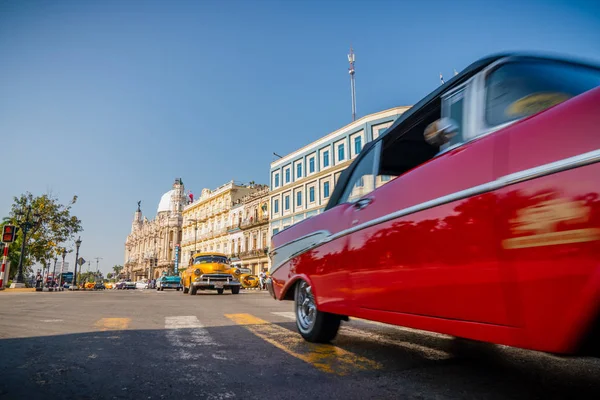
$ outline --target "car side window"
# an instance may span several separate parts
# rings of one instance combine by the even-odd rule
[[[338,204],[349,202],[352,202],[366,195],[375,189],[375,177],[374,173],[375,165],[375,156],[377,153],[378,146],[370,149],[369,151],[360,161],[353,172],[341,197]]]
[[[493,127],[533,115],[600,85],[600,70],[563,62],[549,61],[527,61],[525,62],[511,62],[501,65],[487,76],[486,83],[485,122],[489,127]]]
[[[463,142],[464,140],[464,112],[465,92],[465,88],[462,88],[443,99],[442,116],[451,118],[456,124],[458,128],[457,134],[447,143],[440,149],[443,150],[447,148]]]

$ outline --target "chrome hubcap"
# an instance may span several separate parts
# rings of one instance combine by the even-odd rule
[[[316,307],[313,294],[312,295],[311,287],[305,282],[301,282],[298,292],[298,296],[296,300],[296,316],[299,328],[303,332],[309,332],[312,328],[315,322],[316,316]]]

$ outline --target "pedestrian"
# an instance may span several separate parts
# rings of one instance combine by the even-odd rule
[[[262,290],[266,287],[265,286],[266,275],[264,270],[262,270],[259,275],[259,286],[260,290]]]

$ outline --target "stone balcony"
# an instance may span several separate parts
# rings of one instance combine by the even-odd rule
[[[268,255],[269,249],[267,246],[267,248],[261,249],[255,249],[241,252],[232,256],[233,257],[237,257],[243,260],[252,258],[269,256]]]
[[[239,225],[239,227],[243,230],[268,223],[269,219],[268,217],[263,217],[256,219],[250,218],[243,221]]]

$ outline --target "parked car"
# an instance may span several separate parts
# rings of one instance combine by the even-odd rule
[[[94,287],[95,290],[102,290],[106,289],[106,288],[103,282],[95,282]]]
[[[289,227],[272,237],[270,293],[278,300],[295,300],[296,325],[303,338],[314,343],[333,340],[342,321],[352,316],[477,340],[555,353],[586,354],[597,344],[600,321],[600,87],[600,67],[575,61],[532,55],[505,54],[486,58],[472,64],[400,116],[383,135],[367,144],[340,177],[323,213]]]

